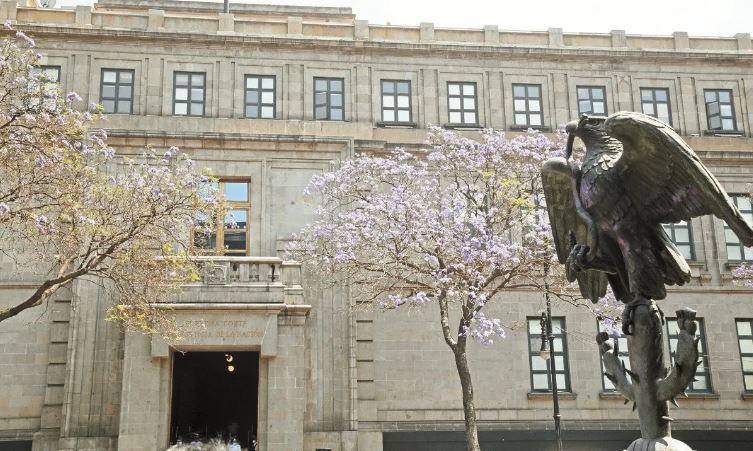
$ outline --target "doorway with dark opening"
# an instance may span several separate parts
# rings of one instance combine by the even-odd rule
[[[172,445],[180,440],[185,444],[198,440],[206,443],[211,439],[219,438],[227,442],[234,438],[246,449],[257,433],[258,419],[257,415],[259,371],[259,352],[227,352],[175,352],[173,356],[171,418],[170,440]]]

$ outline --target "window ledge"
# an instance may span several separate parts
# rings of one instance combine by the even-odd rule
[[[515,131],[526,131],[530,129],[531,129],[542,132],[552,132],[551,127],[547,126],[527,126],[517,125],[513,125],[509,127],[509,129]]]
[[[737,130],[703,130],[702,134],[705,136],[713,136],[734,137],[744,137],[744,132]]]
[[[445,124],[442,126],[446,129],[467,130],[479,130],[484,128],[479,124],[458,124],[448,123],[450,124]]]
[[[685,396],[680,395],[675,398],[679,401],[682,400],[700,400],[704,399],[717,400],[720,398],[719,394],[710,392],[709,393],[699,392],[690,392]],[[620,392],[616,391],[602,391],[598,394],[600,399],[608,399],[625,400],[625,398]],[[753,393],[748,394],[753,400]]]
[[[741,399],[745,401],[749,401],[753,400],[753,392],[743,392],[741,395]]]
[[[749,260],[735,260],[731,261],[727,261],[724,265],[727,270],[731,271],[739,267],[745,265],[749,265],[747,266],[753,265],[753,261]]]
[[[599,394],[599,398],[602,399],[613,399],[624,400],[625,398],[620,392],[616,391],[601,391]]]
[[[378,121],[375,126],[382,128],[417,128],[417,124],[413,122],[392,122]]]
[[[530,400],[543,399],[552,399],[552,392],[528,392],[526,397]],[[577,397],[577,393],[569,392],[558,392],[558,400],[575,400]]]
[[[694,400],[705,399],[716,400],[720,399],[719,393],[707,392],[687,392],[687,396],[683,396],[681,395],[676,397],[676,400],[680,401],[684,399],[687,400],[691,400],[696,399]]]

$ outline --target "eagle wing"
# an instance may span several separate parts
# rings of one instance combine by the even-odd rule
[[[623,185],[635,208],[635,212],[645,221],[656,224],[676,222],[707,214],[713,214],[726,222],[746,246],[753,246],[753,232],[720,184],[695,153],[672,128],[657,119],[640,113],[628,112],[619,112],[610,116],[604,123],[606,133],[622,142],[624,151],[612,170]]]
[[[574,170],[564,158],[552,158],[544,163],[541,173],[548,214],[559,262],[564,264],[569,256],[572,246],[571,233],[575,235],[575,241],[579,243],[586,243],[590,241],[589,232],[589,226],[580,216],[577,211],[574,195],[574,187],[577,182],[574,175]],[[577,273],[577,278],[582,297],[595,301],[606,295],[607,282],[607,274],[594,270],[588,270]]]

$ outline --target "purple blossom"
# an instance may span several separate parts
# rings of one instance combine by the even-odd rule
[[[306,226],[291,249],[294,257],[310,263],[312,268],[329,277],[347,273],[358,296],[375,300],[384,308],[425,305],[444,297],[450,306],[465,306],[456,315],[474,315],[465,319],[468,323],[462,334],[487,344],[505,335],[500,320],[487,318],[482,310],[495,301],[499,284],[512,283],[503,276],[513,271],[520,274],[541,273],[544,262],[550,261],[554,252],[545,215],[520,210],[540,193],[534,192],[542,161],[565,149],[563,140],[553,141],[537,131],[508,139],[504,134],[487,130],[478,142],[443,129],[431,128],[424,151],[408,151],[398,148],[386,155],[358,155],[352,159],[334,162],[336,170],[314,175],[305,190],[307,196],[316,196],[321,205],[316,212],[316,220]]]
[[[82,99],[79,94],[78,94],[75,92],[68,92],[65,97],[68,102],[77,101],[81,101]]]
[[[43,231],[49,226],[49,219],[44,215],[40,215],[36,217],[36,226],[38,230]]]
[[[11,209],[8,205],[4,203],[0,203],[0,215],[9,215],[11,211]]]
[[[7,19],[4,23],[4,28],[9,29],[13,28],[12,27],[12,23],[10,19]]]
[[[17,31],[16,36],[16,37],[21,39],[26,43],[28,47],[35,47],[35,41],[24,33],[20,31]],[[7,27],[5,28],[11,28],[9,27],[5,26]]]

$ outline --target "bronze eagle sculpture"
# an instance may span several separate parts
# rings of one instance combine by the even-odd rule
[[[565,130],[569,135],[565,158],[552,158],[545,163],[542,170],[542,181],[558,259],[565,265],[568,281],[577,280],[582,296],[595,302],[603,297],[609,284],[617,298],[627,304],[623,318],[623,333],[630,334],[630,313],[634,306],[650,299],[660,300],[666,297],[666,285],[682,285],[691,279],[690,267],[661,225],[708,214],[712,214],[724,220],[745,246],[753,246],[753,232],[718,181],[704,165],[696,154],[670,126],[650,116],[632,112],[618,112],[608,117],[583,115],[579,120],[568,123]],[[575,137],[580,138],[587,148],[581,165],[570,162]]]

